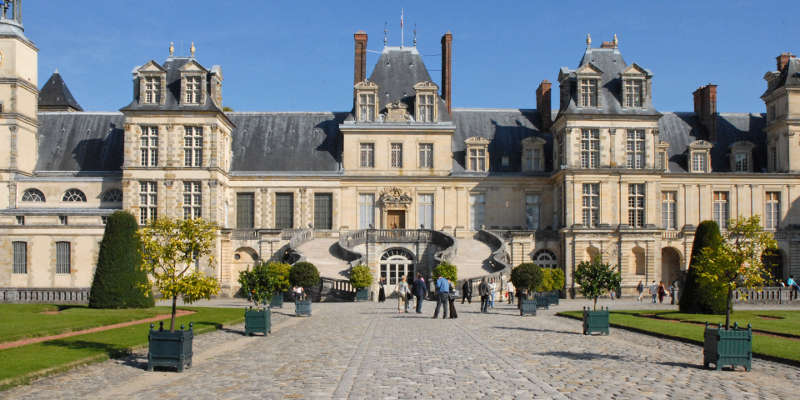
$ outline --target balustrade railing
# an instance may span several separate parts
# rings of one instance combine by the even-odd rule
[[[797,291],[795,291],[790,287],[764,287],[760,288],[755,288],[751,290],[740,288],[733,292],[733,301],[748,301],[780,304],[787,303],[791,301],[796,302],[800,296]]]
[[[351,267],[360,264],[365,264],[368,256],[353,249],[357,246],[366,243],[413,243],[422,242],[434,245],[444,250],[434,253],[434,259],[440,262],[453,260],[457,253],[457,242],[455,237],[444,232],[426,229],[366,229],[346,233],[341,236],[338,242],[340,250],[337,255],[348,262]]]
[[[304,261],[306,260],[305,255],[298,250],[299,246],[312,240],[315,238],[313,229],[286,229],[282,231],[282,237],[285,238],[290,237],[290,238],[287,250],[288,254],[288,263],[293,264]],[[291,233],[291,236],[288,234]]]
[[[661,232],[662,239],[680,239],[684,236],[683,232],[675,230],[666,230]]]
[[[89,300],[90,288],[0,288],[0,302],[5,303],[44,303],[67,304],[87,304]]]

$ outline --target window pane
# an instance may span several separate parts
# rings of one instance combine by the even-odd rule
[[[69,274],[71,271],[71,261],[70,259],[71,247],[69,242],[56,242],[56,251],[57,255],[56,264],[56,274]]]
[[[275,214],[275,229],[293,229],[293,193],[276,193]]]
[[[332,229],[332,194],[314,194],[314,229]]]
[[[254,228],[254,193],[237,193],[236,214],[236,227],[240,229],[250,229]]]
[[[13,242],[13,248],[12,246],[13,256],[13,274],[27,274],[27,242]]]

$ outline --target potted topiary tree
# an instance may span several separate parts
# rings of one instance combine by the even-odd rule
[[[298,262],[293,265],[290,272],[289,279],[292,285],[302,287],[305,293],[307,287],[317,285],[320,279],[318,270],[312,263],[306,262]],[[311,316],[311,299],[307,298],[306,300],[296,299],[295,304],[296,308],[295,312],[296,316],[304,315]]]
[[[291,269],[291,265],[279,262],[270,262],[269,264],[268,273],[274,278],[275,284],[275,294],[270,303],[270,308],[283,308],[284,300],[284,292],[291,288],[291,284],[289,280],[289,277]]]
[[[583,334],[589,334],[596,332],[609,334],[609,314],[608,309],[598,311],[596,308],[597,298],[608,291],[615,291],[619,289],[621,281],[621,273],[617,271],[607,263],[603,263],[601,257],[597,256],[592,262],[583,261],[577,267],[573,275],[575,282],[580,285],[580,293],[586,297],[592,299],[594,303],[593,311],[584,307],[583,314]]]
[[[457,266],[453,264],[446,261],[443,261],[433,269],[433,277],[437,278],[441,276],[455,283],[458,280],[457,275]]]
[[[367,266],[360,264],[352,267],[350,274],[350,283],[356,291],[355,301],[368,301],[368,288],[372,283],[372,274],[370,270]]]
[[[560,294],[560,290],[564,288],[565,280],[564,272],[559,268],[551,269],[551,277],[552,281],[551,292],[549,295],[550,305],[559,305]]]
[[[193,323],[187,331],[182,324],[180,332],[175,330],[177,299],[180,295],[184,303],[190,304],[201,299],[208,299],[219,291],[219,284],[216,278],[205,274],[199,268],[202,259],[207,259],[207,268],[213,268],[214,257],[209,255],[214,247],[217,225],[201,218],[193,219],[170,218],[162,217],[151,221],[136,232],[141,243],[142,267],[148,274],[150,282],[140,288],[146,292],[153,287],[158,289],[162,298],[172,299],[172,311],[169,331],[164,331],[162,323],[158,331],[154,330],[152,323],[149,335],[148,371],[152,371],[154,366],[165,366],[176,367],[180,373],[185,366],[191,367],[192,359]]]
[[[702,248],[698,266],[698,282],[703,289],[713,290],[720,287],[727,294],[725,331],[719,324],[716,328],[706,326],[704,334],[704,364],[707,368],[712,362],[719,371],[723,365],[744,366],[747,371],[751,371],[752,349],[752,330],[749,324],[747,329],[740,329],[737,323],[730,329],[730,313],[734,291],[741,287],[749,289],[763,285],[771,279],[769,270],[762,263],[762,255],[772,255],[771,249],[777,248],[777,243],[771,233],[763,230],[760,221],[760,216],[756,214],[749,218],[742,216],[728,221],[728,229],[723,233],[721,245]]]
[[[533,293],[541,284],[543,278],[543,274],[540,267],[531,263],[523,263],[512,270],[510,278],[514,286],[518,289],[527,289],[528,293]],[[531,300],[525,299],[520,299],[520,315],[523,316],[526,314],[537,315],[537,306],[536,299]]]
[[[255,303],[256,307],[255,312],[250,305],[249,310],[245,309],[245,335],[249,336],[257,332],[262,332],[266,337],[271,331],[271,312],[266,306],[262,311],[260,308],[261,301],[265,303],[271,302],[276,285],[275,276],[269,272],[270,265],[262,261],[255,264],[252,269],[248,268],[240,273],[238,281],[241,286],[242,293]]]
[[[537,289],[537,294],[535,297],[537,309],[549,309],[550,302],[550,298],[548,292],[552,290],[553,282],[550,268],[541,268],[542,272],[542,280]]]

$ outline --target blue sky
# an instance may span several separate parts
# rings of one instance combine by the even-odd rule
[[[388,23],[389,46],[400,45],[400,9],[404,7],[405,45],[413,45],[414,24],[418,31],[418,49],[429,70],[441,70],[441,36],[449,30],[453,35],[453,107],[536,108],[535,90],[543,78],[555,83],[560,67],[576,68],[584,52],[586,34],[591,33],[594,47],[618,35],[620,51],[628,64],[635,62],[653,72],[653,103],[660,111],[692,111],[692,92],[703,84],[717,83],[719,112],[763,112],[764,106],[759,97],[765,89],[764,73],[775,69],[775,57],[782,52],[800,53],[795,17],[800,9],[800,1],[638,1],[634,2],[444,1],[266,1],[172,0],[150,1],[85,0],[77,2],[26,0],[22,9],[25,32],[39,49],[39,77],[40,87],[57,67],[77,100],[86,111],[116,111],[132,100],[132,69],[152,59],[162,63],[167,57],[170,41],[175,43],[176,55],[188,55],[191,41],[195,43],[197,60],[206,67],[220,64],[224,75],[223,104],[239,111],[348,111],[351,107],[354,52],[353,33],[362,29],[369,35],[368,50],[382,50],[384,23]],[[379,54],[369,52],[367,60],[369,76]],[[440,72],[430,72],[438,85]]]

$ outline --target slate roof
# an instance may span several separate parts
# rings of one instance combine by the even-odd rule
[[[104,172],[119,172],[123,161],[124,139],[124,115],[119,112],[42,112],[38,114],[40,124],[39,135],[38,161],[34,172],[55,171]]]
[[[221,112],[222,110],[218,108],[210,96],[210,90],[206,89],[206,97],[204,105],[187,105],[181,106],[180,101],[181,77],[180,68],[192,61],[197,61],[192,57],[169,57],[165,63],[160,65],[167,71],[166,76],[166,97],[163,105],[146,103],[140,103],[139,98],[139,92],[135,90],[135,96],[132,102],[127,106],[121,109],[121,111],[213,111]],[[208,84],[207,80],[204,84]]]
[[[40,110],[45,111],[49,110],[56,111],[84,111],[72,95],[60,74],[56,71],[47,81],[41,89],[39,93],[38,104]]]
[[[790,58],[787,63],[781,71],[778,71],[779,75],[773,88],[772,91],[781,87],[800,87],[800,59],[794,58]]]

